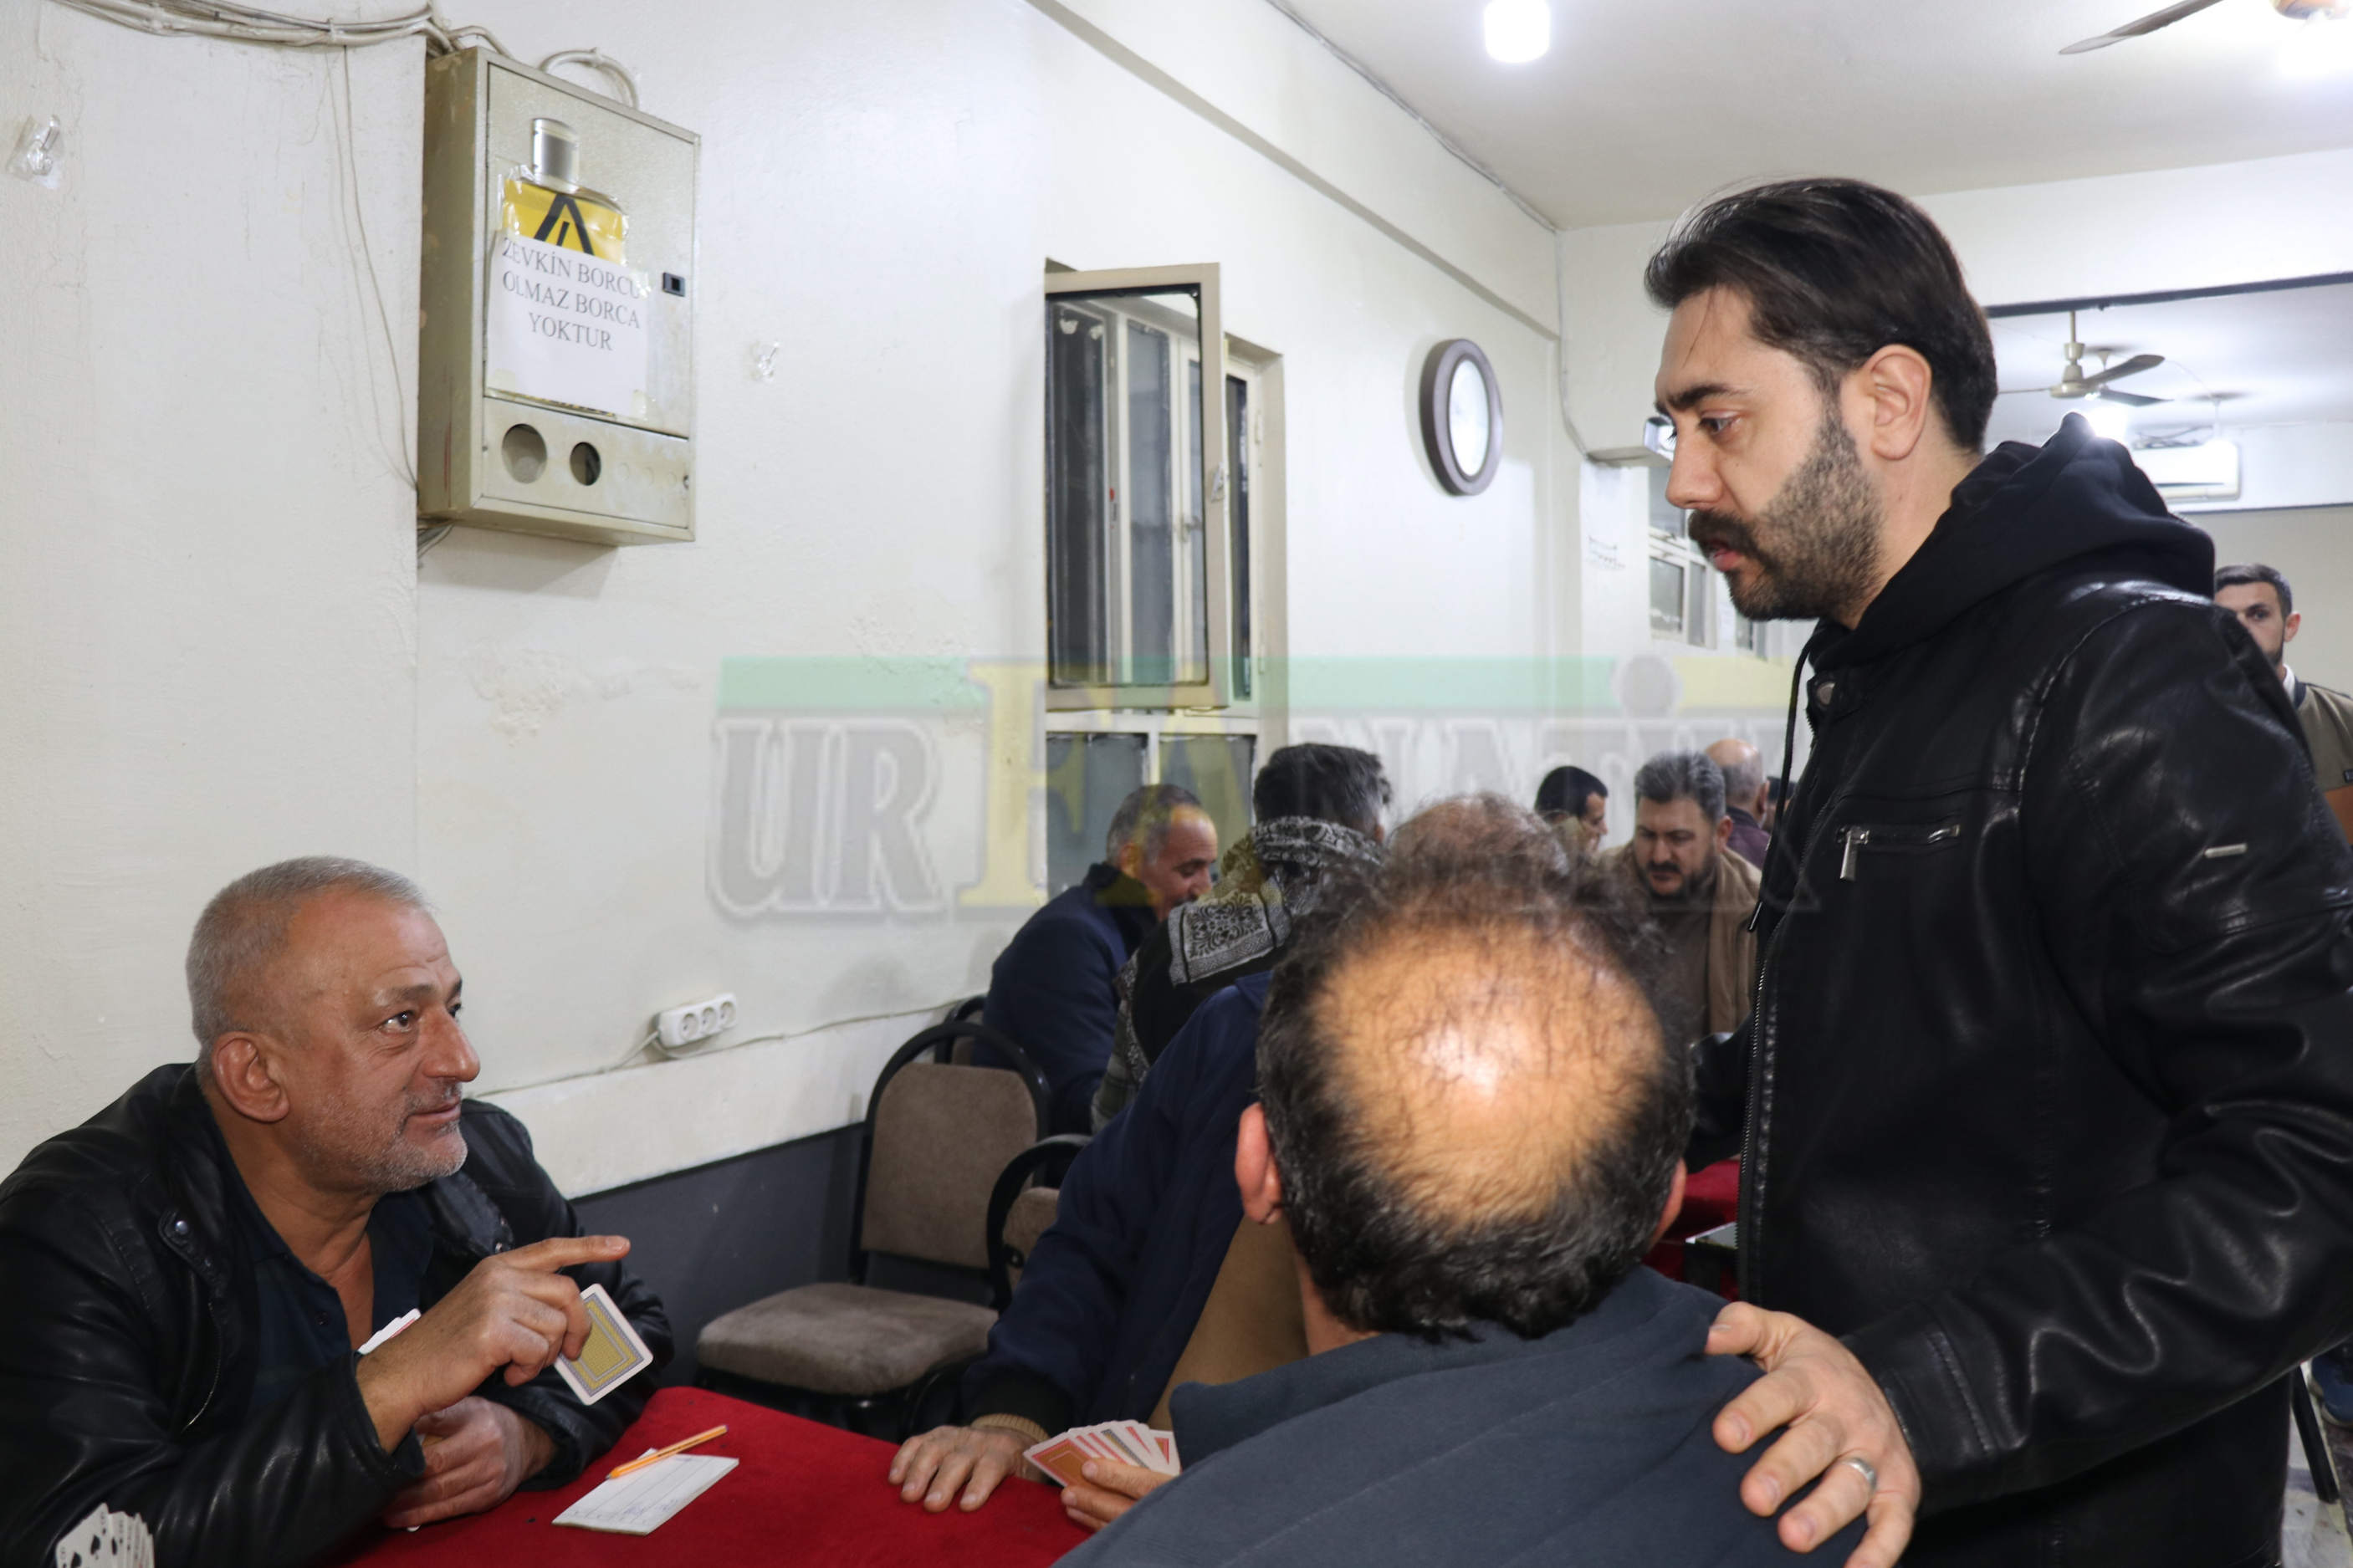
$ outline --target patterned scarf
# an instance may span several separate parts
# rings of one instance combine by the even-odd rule
[[[1380,849],[1376,841],[1346,826],[1316,818],[1286,816],[1259,824],[1227,852],[1212,891],[1170,914],[1171,983],[1183,987],[1270,956],[1287,941],[1293,919],[1311,910],[1329,873],[1346,865],[1368,869],[1378,863]]]

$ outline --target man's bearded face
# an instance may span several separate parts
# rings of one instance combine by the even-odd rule
[[[1731,596],[1738,612],[1751,620],[1820,618],[1865,600],[1873,584],[1878,556],[1882,503],[1833,400],[1829,400],[1810,451],[1753,519],[1724,510],[1694,510],[1688,518],[1687,533],[1705,550],[1722,546],[1739,552],[1755,563],[1754,572],[1728,576]]]

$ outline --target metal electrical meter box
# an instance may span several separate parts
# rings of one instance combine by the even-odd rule
[[[693,310],[698,136],[479,47],[427,61],[421,279],[419,517],[610,544],[693,539]]]

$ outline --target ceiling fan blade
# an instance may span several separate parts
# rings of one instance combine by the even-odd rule
[[[2107,33],[2072,44],[2058,51],[2063,55],[2081,54],[2102,48],[2124,39],[2151,33],[2217,4],[2219,0],[2181,0],[2177,4],[2144,16]]]
[[[2098,386],[2116,380],[2137,374],[2164,363],[2164,356],[2151,353],[2141,353],[2134,356],[2122,363],[2106,368],[2084,379],[2086,385]]]
[[[2130,393],[2108,388],[2100,388],[2094,395],[2101,401],[2116,403],[2136,407],[2150,405],[2166,402],[2170,399]]]

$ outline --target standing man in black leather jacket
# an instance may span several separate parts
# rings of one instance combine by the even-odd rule
[[[2126,451],[2071,416],[2048,444],[1978,454],[1996,390],[1989,331],[1942,235],[1902,197],[1854,182],[1811,179],[1722,197],[1683,223],[1647,268],[1651,298],[1672,311],[1656,389],[1677,435],[1669,493],[1750,618],[1820,617],[1805,655],[1813,747],[1765,868],[1757,1004],[1741,1030],[1702,1053],[1700,1160],[1742,1152],[1740,1302],[1719,1319],[1710,1351],[1753,1354],[1768,1373],[1718,1418],[1717,1440],[1736,1452],[1788,1424],[1742,1485],[1760,1514],[1822,1479],[1780,1522],[1785,1543],[1807,1550],[1867,1506],[1872,1529],[1851,1563],[2235,1566],[2279,1560],[2288,1374],[2353,1325],[2353,861],[2327,817],[2281,687],[2237,621],[2211,604],[2211,543],[2171,517]]]
[[[586,1407],[551,1369],[557,1353],[577,1354],[588,1329],[578,1288],[602,1282],[661,1363],[670,1342],[660,1303],[620,1265],[625,1239],[585,1236],[512,1117],[459,1095],[480,1065],[457,1020],[461,983],[437,925],[406,879],[356,861],[314,858],[266,867],[223,889],[200,918],[187,964],[198,1062],[157,1068],[93,1120],[36,1148],[0,1190],[0,1568],[51,1568],[58,1540],[100,1506],[144,1521],[160,1568],[275,1568],[310,1563],[372,1519],[405,1527],[493,1507],[520,1486],[561,1487],[614,1442],[650,1395],[650,1373]],[[353,1350],[413,1308],[422,1315],[363,1359]]]

